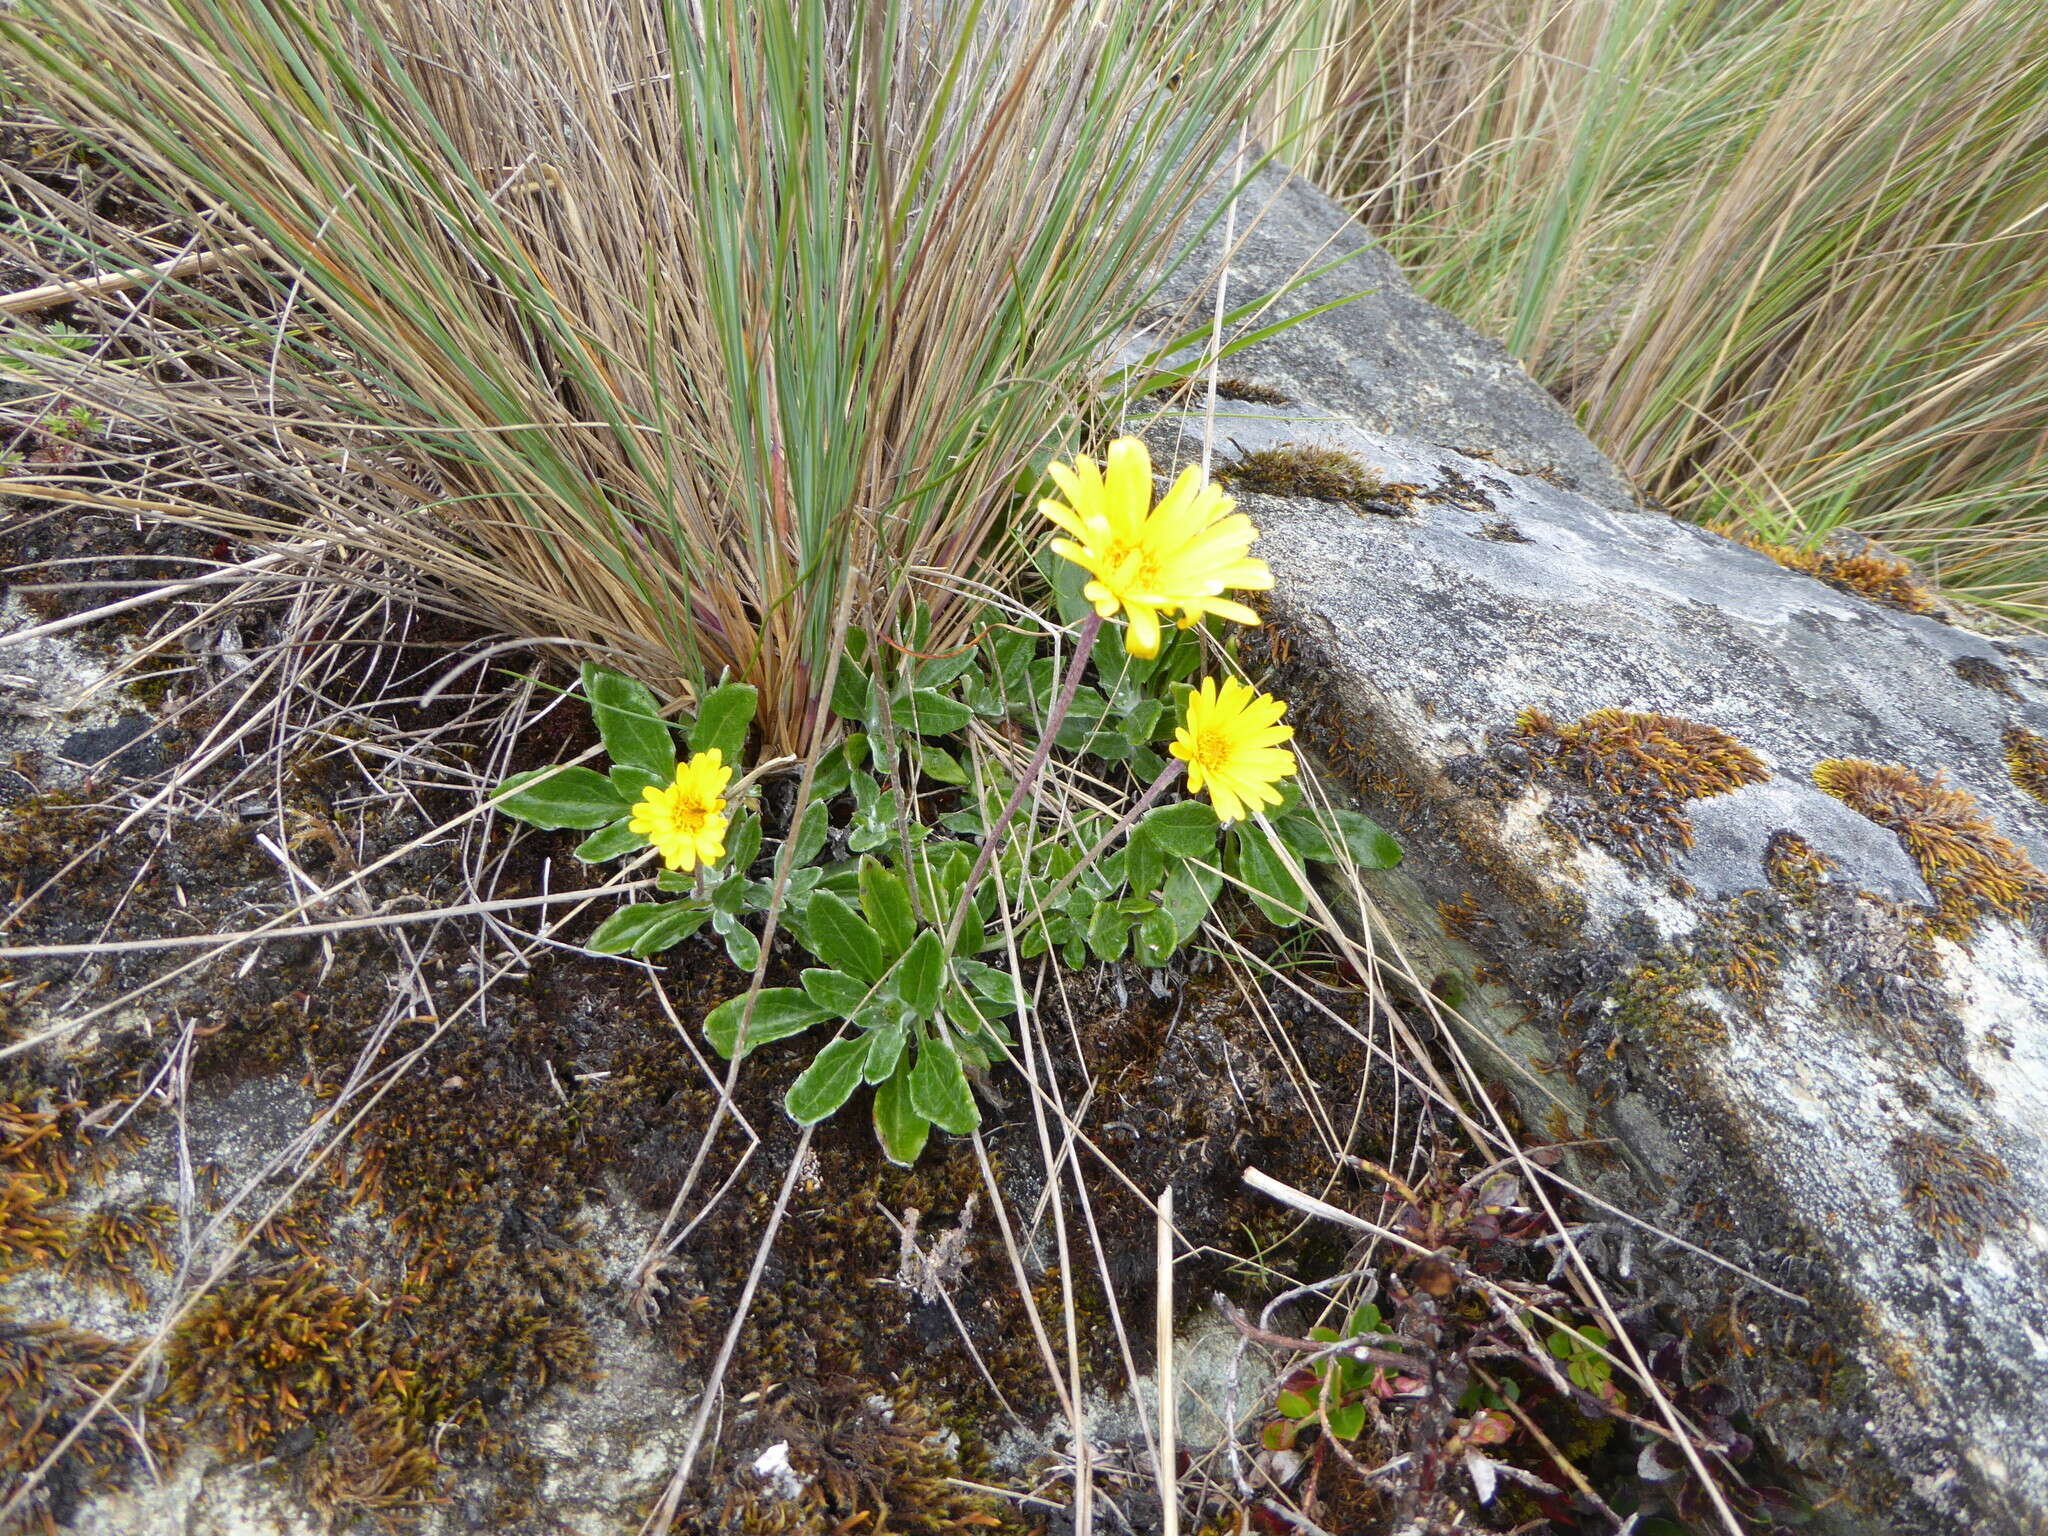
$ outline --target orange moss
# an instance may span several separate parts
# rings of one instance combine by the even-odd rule
[[[2022,849],[1998,833],[1980,812],[1973,794],[1948,784],[1941,772],[1928,781],[1902,765],[1884,765],[1860,759],[1829,759],[1815,766],[1813,779],[1822,790],[1898,836],[1936,898],[1940,933],[1960,941],[1968,938],[1986,912],[2023,921],[2048,893],[2048,882]]]
[[[2011,1192],[2012,1178],[2002,1159],[1957,1137],[1917,1131],[1892,1141],[1893,1162],[1909,1212],[1916,1224],[1943,1245],[1974,1255],[1989,1233],[2013,1226],[2020,1220],[2021,1209]]]
[[[1782,830],[1773,834],[1768,841],[1763,859],[1766,877],[1772,888],[1801,901],[1813,901],[1836,865],[1799,834]]]
[[[329,1280],[325,1264],[310,1260],[289,1271],[225,1283],[213,1291],[183,1321],[172,1338],[169,1353],[169,1386],[174,1401],[221,1414],[238,1455],[267,1448],[317,1415],[339,1408],[341,1351],[366,1318],[355,1296]]]
[[[63,1259],[70,1253],[72,1226],[68,1215],[47,1209],[60,1197],[47,1180],[36,1174],[11,1173],[0,1179],[0,1277]]]
[[[1936,610],[1935,596],[1920,584],[1908,562],[1868,552],[1845,554],[1824,550],[1801,550],[1791,545],[1775,544],[1752,538],[1742,541],[1784,567],[1819,580],[1832,587],[1911,614],[1927,614]]]
[[[2048,803],[2048,739],[2024,727],[2011,726],[2003,734],[2004,759],[2014,783],[2024,792],[2039,802]]]
[[[133,1346],[58,1324],[19,1324],[0,1308],[0,1487],[13,1489],[17,1479],[42,1463],[104,1392],[111,1388],[133,1358]],[[51,1481],[78,1484],[81,1469],[101,1479],[127,1471],[137,1460],[133,1421],[121,1414],[102,1412],[82,1429]],[[153,1415],[139,1415],[151,1453],[163,1457],[169,1444]],[[54,1525],[29,1527],[55,1530]]]
[[[1714,796],[1766,780],[1770,775],[1758,755],[1723,730],[1672,716],[1604,708],[1566,726],[1533,706],[1516,716],[1520,742],[1539,771],[1596,792],[1590,804],[1555,804],[1545,818],[1561,832],[1603,844],[1639,864],[1661,864],[1692,843],[1691,828],[1682,808],[1687,801]]]
[[[134,1274],[138,1250],[159,1273],[170,1274],[173,1265],[160,1240],[176,1222],[174,1209],[160,1203],[131,1208],[110,1205],[102,1207],[80,1221],[64,1266],[64,1274],[85,1284],[116,1290],[137,1310],[147,1305],[148,1296]]]

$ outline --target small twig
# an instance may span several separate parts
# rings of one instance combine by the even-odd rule
[[[159,282],[173,282],[210,272],[228,263],[233,257],[253,253],[257,246],[245,243],[214,251],[195,253],[139,267],[82,279],[63,280],[0,296],[0,314],[28,314],[83,299],[95,298]]]
[[[1158,1457],[1157,1470],[1163,1518],[1163,1536],[1178,1536],[1180,1515],[1176,1477],[1177,1403],[1174,1376],[1174,1264],[1173,1191],[1170,1184],[1162,1190],[1156,1217],[1156,1373],[1158,1396]]]

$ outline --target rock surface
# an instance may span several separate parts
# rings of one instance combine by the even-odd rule
[[[1282,305],[1296,312],[1355,288],[1371,295],[1231,358],[1225,371],[1291,397],[1291,404],[1218,403],[1216,465],[1291,444],[1353,453],[1385,486],[1348,504],[1239,491],[1277,578],[1265,634],[1304,741],[1406,845],[1406,864],[1375,891],[1418,964],[1463,980],[1462,1029],[1499,1047],[1529,1123],[1617,1137],[1624,1155],[1575,1170],[1609,1198],[1805,1300],[1800,1304],[1666,1247],[1660,1282],[1697,1321],[1780,1455],[1840,1498],[1826,1513],[1840,1530],[2027,1533],[2048,1521],[2048,968],[2041,927],[2048,830],[2038,733],[2048,734],[2048,641],[1984,637],[1782,568],[1764,554],[1640,506],[1561,409],[1501,353],[1419,301],[1317,192],[1264,174],[1250,204],[1271,203],[1232,262],[1233,298],[1269,289],[1305,264],[1355,254]],[[1185,462],[1200,452],[1202,412],[1179,408],[1148,426],[1156,450]],[[1215,270],[1218,232],[1180,292]]]

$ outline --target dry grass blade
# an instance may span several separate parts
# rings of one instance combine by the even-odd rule
[[[1648,491],[1677,510],[1786,542],[1850,523],[1933,565],[1949,588],[2036,624],[2048,615],[2048,559],[2038,520],[2048,480],[2048,176],[2048,17],[2026,0],[1816,0],[1795,6],[1697,1],[1407,0],[1349,9],[1354,24],[1319,81],[1326,133],[1303,158],[1324,183],[1343,190],[1414,272],[1423,292],[1506,342]]]
[[[1018,556],[1004,526],[1021,475],[1048,444],[1078,427],[1261,72],[1266,43],[1301,0],[1233,7],[926,4],[903,0],[781,8],[643,0],[198,0],[35,0],[0,19],[33,105],[179,209],[202,215],[237,280],[161,279],[175,310],[154,345],[177,354],[177,324],[222,336],[203,369],[139,369],[67,354],[24,326],[6,336],[15,373],[122,421],[163,424],[248,475],[261,494],[230,507],[185,490],[166,499],[210,525],[268,537],[314,525],[335,540],[430,575],[442,605],[515,635],[575,637],[674,699],[728,670],[759,685],[769,747],[801,750],[815,715],[837,593],[856,584],[855,625],[886,633],[908,603],[906,572],[917,566],[1001,576]],[[17,176],[24,262],[101,271],[143,264],[124,232]],[[941,600],[941,638],[964,609]]]

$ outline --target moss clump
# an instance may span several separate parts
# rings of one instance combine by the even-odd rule
[[[1954,659],[1951,663],[1952,668],[1963,681],[2016,701],[2020,696],[2011,683],[2010,674],[2002,667],[1986,658],[1978,656],[1965,656]]]
[[[1938,932],[1960,941],[1968,939],[1986,913],[2024,920],[2048,893],[2048,882],[2022,849],[1998,833],[1982,815],[1972,794],[1949,785],[1939,771],[1928,781],[1902,765],[1884,765],[1860,759],[1828,759],[1814,767],[1813,780],[1823,790],[1867,818],[1896,833],[1938,902]]]
[[[1943,1246],[1975,1256],[1986,1235],[2015,1226],[2021,1219],[2021,1207],[2011,1191],[2012,1178],[2001,1158],[1960,1138],[1932,1132],[1914,1132],[1895,1138],[1891,1146],[1894,1167],[1913,1221]]]
[[[42,1463],[100,1396],[111,1388],[133,1359],[133,1348],[101,1336],[55,1324],[22,1324],[0,1309],[0,1416],[4,1416],[5,1433],[0,1433],[0,1488],[15,1489],[21,1478]],[[139,1459],[132,1427],[121,1415],[101,1412],[84,1429],[30,1500],[31,1521],[39,1513],[43,1521],[22,1528],[55,1531],[90,1482],[119,1480]],[[144,1431],[151,1453],[162,1456],[168,1447],[161,1429],[152,1426]]]
[[[2015,785],[2034,799],[2048,805],[2048,739],[2024,727],[2011,726],[2003,734],[2004,760]]]
[[[355,1293],[332,1282],[323,1263],[308,1260],[287,1271],[257,1275],[219,1285],[188,1315],[172,1336],[168,1358],[172,1400],[215,1414],[225,1423],[234,1451],[241,1454],[270,1450],[286,1435],[347,1405],[344,1353],[367,1318]]]
[[[1222,376],[1216,380],[1216,393],[1219,399],[1283,406],[1293,403],[1291,397],[1279,389],[1237,376]],[[1160,398],[1170,404],[1178,405],[1207,398],[1208,382],[1205,375],[1193,378],[1160,392]]]
[[[1596,843],[1641,868],[1660,868],[1693,842],[1684,804],[1764,781],[1770,776],[1757,754],[1720,729],[1664,714],[1601,709],[1572,724],[1562,724],[1533,706],[1517,716],[1515,746],[1532,774],[1570,792],[1555,796],[1545,821],[1563,835]]]
[[[1765,1006],[1777,987],[1779,974],[1798,937],[1784,898],[1771,891],[1752,891],[1733,897],[1707,913],[1690,939],[1694,959],[1702,967],[1707,980],[1737,997],[1752,1016],[1762,1018]]]
[[[1230,489],[1356,505],[1375,500],[1384,488],[1384,481],[1353,454],[1338,449],[1290,444],[1250,452],[1216,471],[1215,479]]]
[[[953,1438],[907,1391],[828,1401],[817,1414],[770,1410],[757,1436],[786,1444],[789,1464],[804,1486],[794,1499],[765,1486],[748,1471],[736,1472],[716,1518],[705,1527],[742,1536],[831,1536],[841,1532],[898,1532],[905,1536],[976,1536],[1027,1529],[1003,1502],[961,1485]]]
[[[1834,862],[1814,848],[1808,840],[1796,833],[1782,830],[1771,834],[1762,860],[1764,871],[1771,888],[1801,903],[1810,903],[1816,900],[1836,867]]]
[[[49,1209],[62,1195],[43,1177],[30,1173],[11,1172],[0,1177],[0,1277],[39,1267],[64,1259],[71,1251],[74,1224],[66,1213]]]
[[[1932,614],[1937,606],[1935,596],[1919,582],[1908,562],[1866,550],[1850,553],[1821,549],[1804,551],[1790,545],[1748,540],[1744,541],[1785,568],[1813,577],[1840,591],[1861,596],[1891,608],[1913,614]]]
[[[523,1264],[489,1243],[457,1253],[431,1250],[393,1291],[340,1283],[324,1260],[303,1259],[226,1282],[205,1298],[173,1334],[168,1357],[170,1396],[223,1428],[230,1447],[238,1456],[310,1454],[298,1471],[307,1497],[325,1513],[384,1512],[421,1505],[431,1496],[441,1468],[440,1446],[451,1429],[459,1440],[489,1412],[515,1410],[558,1379],[588,1375],[591,1343],[572,1302],[593,1280],[589,1258],[568,1247]]]
[[[176,1213],[169,1205],[156,1203],[135,1207],[104,1205],[79,1221],[63,1268],[66,1276],[87,1285],[118,1291],[138,1311],[147,1305],[148,1296],[135,1274],[135,1264],[143,1258],[160,1274],[169,1274],[173,1267],[160,1239],[175,1225]]]

